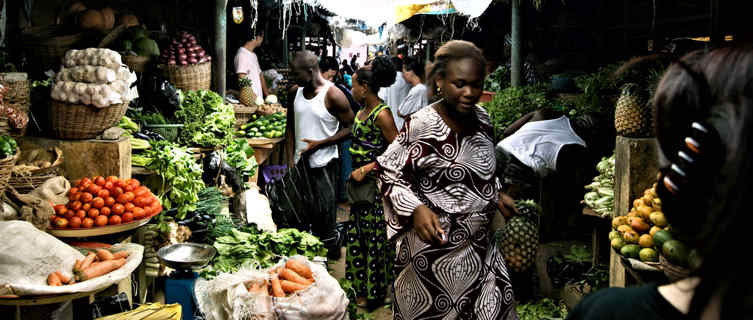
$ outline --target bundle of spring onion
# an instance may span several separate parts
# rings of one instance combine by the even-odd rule
[[[602,216],[606,216],[611,215],[614,210],[614,182],[615,158],[613,154],[611,157],[602,159],[597,165],[597,170],[600,174],[595,177],[593,182],[585,187],[585,189],[590,191],[585,194],[584,201],[587,206],[598,213]]]

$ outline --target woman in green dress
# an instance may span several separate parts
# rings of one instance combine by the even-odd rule
[[[372,201],[352,204],[347,239],[346,279],[351,281],[357,294],[357,305],[364,307],[375,307],[381,305],[388,293],[394,278],[392,270],[395,253],[387,238],[381,195],[377,194]],[[396,80],[396,73],[392,63],[388,58],[380,56],[367,65],[359,69],[354,75],[352,92],[354,99],[363,106],[356,116],[352,130],[353,142],[350,150],[354,169],[350,179],[360,182],[367,178],[374,179],[376,173],[371,171],[376,167],[376,158],[383,153],[397,135],[397,129],[389,107],[377,95],[379,88],[389,86]]]

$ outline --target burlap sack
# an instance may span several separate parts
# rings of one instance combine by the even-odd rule
[[[222,274],[213,280],[209,281],[201,279],[196,283],[195,290],[198,304],[208,320],[245,319],[264,320],[268,319],[305,320],[309,319],[336,320],[347,319],[347,307],[349,302],[345,293],[335,278],[330,275],[324,266],[312,263],[302,256],[294,256],[289,259],[297,259],[306,264],[312,269],[316,282],[306,289],[284,298],[276,298],[266,295],[262,296],[249,293],[247,288],[254,282],[269,280],[269,269],[284,266],[286,259],[282,259],[278,264],[268,269],[257,270],[243,269],[231,274]]]
[[[69,181],[60,175],[59,177],[51,178],[46,181],[39,187],[33,191],[27,194],[20,194],[11,189],[17,199],[23,203],[20,209],[20,220],[26,221],[31,223],[40,230],[46,230],[49,224],[50,217],[55,214],[53,205],[58,204],[65,204],[69,201],[66,196],[71,187]]]
[[[29,223],[24,221],[6,221],[0,223],[0,233],[3,239],[0,243],[0,295],[40,295],[61,294],[81,292],[91,292],[114,284],[129,276],[138,266],[141,262],[143,254],[143,246],[136,244],[121,244],[111,247],[112,251],[129,250],[130,254],[124,266],[103,276],[70,285],[52,287],[47,285],[47,276],[54,271],[58,271],[70,277],[76,260],[85,258],[80,252],[47,233],[39,230]]]

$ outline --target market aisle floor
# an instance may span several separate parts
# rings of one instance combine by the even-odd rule
[[[340,259],[329,263],[330,272],[332,276],[339,280],[345,276],[346,256],[346,250],[343,246],[342,250],[342,254]],[[387,308],[379,308],[370,313],[370,314],[374,320],[391,320],[392,318],[391,309]],[[346,204],[340,206],[340,208],[337,212],[337,222],[341,222],[348,221],[349,215],[349,206]],[[365,309],[360,311],[365,312]]]

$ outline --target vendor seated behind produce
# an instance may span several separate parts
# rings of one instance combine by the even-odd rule
[[[260,33],[247,41],[243,46],[238,49],[234,59],[235,70],[239,78],[249,78],[252,82],[252,87],[254,94],[258,97],[265,97],[268,95],[268,91],[257,56],[253,51],[262,44],[264,37],[264,33]]]

